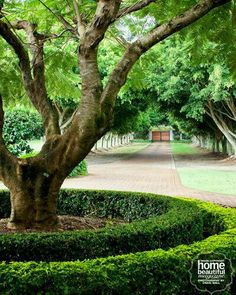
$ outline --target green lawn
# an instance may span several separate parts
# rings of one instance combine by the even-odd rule
[[[142,142],[138,143],[133,143],[126,146],[124,146],[118,147],[110,151],[110,153],[117,154],[132,154],[138,152],[142,150],[151,144],[149,143],[151,142]]]
[[[110,150],[110,153],[114,153],[115,154],[119,153],[120,154],[131,154],[140,151],[150,145],[150,142],[146,141],[142,141],[144,142],[135,142],[126,146],[121,146]],[[41,140],[33,140],[29,142],[29,144],[34,151],[39,152],[44,142]]]
[[[178,143],[174,142],[172,143],[171,144],[172,150],[174,155],[180,155],[195,154],[199,153],[199,149],[195,147],[194,148],[191,144],[187,143]]]
[[[194,189],[206,191],[211,192],[226,194],[236,195],[236,172],[230,171],[224,171],[207,169],[185,168],[179,168],[178,171],[183,185]]]
[[[182,164],[181,161],[181,156],[185,156],[185,162],[186,160],[187,156],[201,154],[203,157],[204,153],[198,147],[194,147],[190,144],[186,143],[171,143],[173,153],[176,163],[180,162],[182,165],[177,168],[182,184],[186,187],[198,190],[225,194],[236,195],[236,172],[232,171],[222,170],[211,168],[206,167],[204,168],[195,166],[191,168],[191,157],[189,157],[188,167],[184,167],[184,161]],[[206,161],[208,160],[206,155]]]

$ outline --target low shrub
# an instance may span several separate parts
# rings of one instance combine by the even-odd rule
[[[19,156],[19,158],[23,159],[27,159],[28,158],[37,156],[37,155],[40,153],[36,151],[32,151],[30,152]]]
[[[170,208],[171,199],[164,196],[158,196],[149,194],[135,193],[112,191],[77,190],[75,189],[64,189],[66,190],[61,190],[58,199],[58,214],[63,215],[86,216],[91,216],[115,218],[122,218],[127,221],[139,220],[163,214]]]
[[[10,151],[17,156],[22,155],[20,154],[30,153],[32,150],[27,142],[32,139],[39,139],[44,134],[43,130],[42,121],[40,118],[39,114],[29,111],[21,109],[14,109],[5,111],[3,134],[3,138],[5,143]]]
[[[9,143],[10,142],[6,142],[6,143],[8,150],[16,156],[20,156],[23,153],[28,154],[26,153],[31,153],[33,151],[28,142],[22,139],[17,139],[17,141]]]
[[[79,175],[84,176],[88,174],[87,163],[85,160],[82,160],[72,171],[69,176],[69,177],[73,178],[71,177],[81,176]]]

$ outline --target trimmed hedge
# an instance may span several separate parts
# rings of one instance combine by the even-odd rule
[[[231,258],[234,268],[236,264],[236,229],[225,232],[218,236],[213,236],[203,241],[195,243],[189,246],[180,246],[176,248],[165,251],[161,249],[152,251],[86,261],[68,262],[36,263],[37,262],[0,264],[0,286],[1,294],[55,294],[59,295],[74,294],[125,294],[144,294],[149,295],[153,294],[172,295],[190,295],[199,294],[190,283],[188,270],[190,269],[191,259],[199,253],[212,252],[220,252]],[[219,294],[233,294],[228,290]]]
[[[114,218],[122,218],[127,221],[139,220],[157,216],[167,212],[170,206],[170,199],[163,196],[156,197],[156,195],[136,193],[109,191],[78,190],[74,189],[64,189],[60,191],[58,199],[58,214],[60,215],[89,216],[107,217]]]
[[[215,235],[189,245],[182,245],[167,250],[159,249],[151,251],[83,261],[59,262],[17,262],[0,264],[0,294],[7,294],[128,294],[145,294],[180,295],[199,294],[190,283],[188,271],[190,267],[191,259],[200,253],[211,252],[221,252],[231,259],[234,267],[236,267],[236,214],[235,209],[226,209],[213,204],[194,200],[151,195],[146,194],[106,192],[78,191],[80,205],[70,204],[69,199],[75,200],[76,190],[60,192],[60,210],[70,210],[75,213],[76,207],[81,214],[86,214],[94,205],[96,199],[100,200],[97,212],[105,214],[112,212],[115,216],[121,212],[115,210],[116,206],[111,207],[103,204],[104,198],[110,200],[107,204],[111,205],[111,200],[121,200],[123,195],[125,203],[130,197],[130,206],[133,198],[139,198],[155,203],[153,199],[166,201],[167,211],[163,210],[161,215],[144,220],[134,221],[130,224],[102,230],[96,232],[84,231],[84,240],[80,238],[78,242],[89,248],[92,239],[85,240],[87,235],[96,236],[97,248],[88,250],[93,255],[93,251],[100,253],[99,247],[103,246],[100,241],[108,236],[114,238],[119,237],[118,244],[109,244],[106,255],[110,255],[114,247],[117,254],[122,244],[125,250],[131,246],[133,252],[142,250],[137,249],[142,246],[141,242],[146,244],[150,243],[154,247],[170,247],[175,239],[182,243],[186,243],[183,239],[191,241],[216,233]],[[28,235],[10,235],[18,241],[22,241],[24,246],[27,240],[29,252],[33,241],[26,239],[38,235],[37,242],[43,241],[47,234],[26,234]],[[52,237],[49,249],[53,251],[54,240]],[[233,294],[229,289],[221,294]],[[68,235],[67,240],[73,239],[73,235]],[[73,248],[68,248],[67,252],[73,251]],[[80,204],[86,204],[81,210]],[[4,239],[5,235],[1,235],[0,240]],[[14,246],[10,251],[16,250]],[[45,254],[51,256],[51,252]],[[86,201],[81,200],[83,196]],[[60,250],[59,246],[55,251]],[[126,238],[122,240],[124,234]],[[135,242],[137,246],[134,250]],[[65,246],[62,242],[61,247]]]
[[[96,230],[49,233],[0,234],[0,260],[9,261],[60,261],[81,260],[127,253],[131,253],[159,248],[167,248],[176,246],[180,244],[188,244],[220,231],[224,229],[223,218],[215,218],[215,215],[204,210],[199,210],[196,204],[168,197],[148,194],[128,193],[123,192],[62,190],[59,197],[58,202],[59,213],[83,216],[86,215],[93,215],[103,217],[122,217],[132,223]],[[8,193],[4,192],[5,198]],[[1,200],[5,200],[2,195]]]
[[[123,218],[127,221],[139,220],[154,216],[160,215],[164,213],[169,209],[171,198],[164,196],[159,196],[148,194],[111,191],[75,190],[77,189],[62,189],[59,194],[58,199],[58,214],[61,215],[86,216],[91,215],[100,217]],[[10,216],[11,207],[10,200],[10,195],[8,190],[0,190],[0,218],[6,218]]]

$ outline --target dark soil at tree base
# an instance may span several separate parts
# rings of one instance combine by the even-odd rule
[[[121,219],[97,218],[99,217],[80,217],[64,215],[63,216],[59,216],[59,223],[57,228],[54,229],[44,230],[50,232],[54,231],[57,232],[63,231],[84,230],[94,230],[105,227],[109,227],[114,226],[125,223],[125,221]],[[40,229],[36,229],[14,230],[8,229],[7,226],[9,219],[0,219],[0,234],[6,233],[22,232],[20,233],[29,232],[42,232],[42,230]]]

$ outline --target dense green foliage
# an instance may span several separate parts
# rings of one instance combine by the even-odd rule
[[[236,154],[236,123],[236,101],[235,80],[232,72],[225,58],[220,55],[212,57],[201,62],[196,56],[192,50],[192,41],[187,36],[184,40],[177,35],[164,42],[161,47],[154,48],[147,56],[151,59],[151,54],[158,56],[157,62],[153,62],[146,67],[149,74],[144,76],[144,84],[147,93],[152,93],[158,113],[156,116],[160,118],[164,115],[165,120],[171,125],[177,129],[191,136],[195,136],[200,139],[209,140],[212,144],[210,147],[215,151],[227,152],[230,154]],[[211,51],[215,52],[216,47],[220,52],[220,45],[215,41],[208,41],[202,49],[203,53]],[[232,147],[232,151],[227,147],[226,144]]]
[[[197,22],[169,39],[145,54],[140,59],[134,66],[124,86],[119,94],[115,105],[113,130],[121,134],[134,131],[145,137],[148,129],[159,124],[171,124],[177,128],[194,135],[214,137],[215,129],[208,125],[204,107],[207,98],[211,97],[217,108],[226,97],[225,92],[229,92],[229,86],[236,72],[234,60],[235,50],[235,3],[233,2],[213,11]],[[53,39],[45,44],[46,79],[47,83],[48,95],[55,105],[59,106],[61,113],[66,113],[65,119],[71,116],[80,100],[80,93],[81,83],[76,53],[76,42],[64,28],[52,12],[59,13],[72,23],[74,13],[73,6],[63,1],[50,1],[46,4],[49,9],[36,0],[6,2],[4,8],[7,12],[7,21],[12,21],[20,17],[38,24],[39,32],[59,34],[58,38]],[[131,42],[144,34],[154,26],[155,22],[161,23],[192,6],[196,2],[192,0],[180,1],[171,0],[155,2],[143,10],[120,20],[110,27],[98,49],[99,68],[103,84],[106,84],[112,71],[124,52],[127,42]],[[27,105],[25,98],[27,97],[20,78],[16,57],[1,38],[0,43],[0,75],[2,79],[0,90],[6,105],[13,105],[21,98],[22,104]],[[80,5],[82,14],[86,12],[86,17],[90,20],[96,8],[96,1],[83,1]],[[122,7],[126,7],[136,1],[131,0],[122,2]],[[26,37],[20,30],[18,33],[23,41],[26,41]],[[219,74],[219,68],[223,68],[224,76],[222,80]],[[207,74],[210,78],[204,81]],[[214,78],[214,71],[218,77]]]
[[[4,126],[3,133],[3,137],[6,144],[11,152],[18,156],[24,153],[28,153],[32,151],[28,143],[29,140],[36,139],[40,139],[43,135],[42,122],[38,114],[26,110],[20,109],[13,109],[5,112]]]
[[[9,234],[0,236],[0,259],[10,261],[40,260],[49,261],[63,261],[101,257],[161,248],[167,248],[176,246],[182,244],[189,244],[195,241],[224,230],[225,226],[223,219],[218,214],[204,210],[200,210],[195,204],[162,196],[158,196],[146,194],[140,194],[113,192],[103,192],[68,190],[62,190],[59,197],[58,206],[59,214],[82,216],[116,217],[123,218],[131,223],[103,229],[95,231],[81,231],[58,233],[45,233]],[[7,193],[2,191],[1,197],[1,201],[6,207],[6,201]]]
[[[235,123],[236,119],[235,115],[236,111],[235,94],[235,71],[229,63],[229,56],[231,56],[233,48],[226,48],[227,40],[217,39],[213,39],[214,33],[210,36],[208,31],[205,39],[201,37],[200,43],[197,46],[195,40],[191,39],[192,33],[187,30],[179,35],[173,36],[164,42],[161,47],[154,48],[142,58],[142,68],[138,71],[143,80],[140,88],[134,91],[126,86],[126,92],[121,94],[122,99],[117,99],[117,118],[115,116],[114,127],[121,131],[128,130],[139,131],[143,133],[152,127],[161,124],[171,125],[177,129],[191,136],[195,136],[209,138],[213,144],[213,148],[215,148],[214,144],[220,141],[222,146],[228,140],[216,124],[209,114],[208,107],[209,102],[213,103],[214,111],[220,118],[223,122],[224,127],[234,134],[232,139],[235,143]],[[198,31],[199,26],[195,25],[193,31]],[[155,113],[155,120],[152,119],[152,113]],[[211,55],[217,51],[220,55]],[[231,106],[227,105],[231,99]],[[120,113],[124,114],[123,118]]]
[[[127,193],[115,192],[63,190],[60,195],[59,206],[61,214],[88,215],[94,209],[97,216],[124,216],[130,212],[132,216],[128,215],[128,219],[142,219],[126,225],[94,231],[86,231],[70,233],[54,233],[1,235],[0,239],[1,259],[28,260],[27,256],[32,259],[46,261],[83,259],[133,252],[133,254],[90,260],[70,262],[13,262],[9,264],[2,263],[0,269],[0,287],[2,294],[38,294],[42,293],[59,294],[174,294],[197,294],[190,282],[188,270],[190,266],[191,259],[201,252],[219,252],[223,253],[232,260],[232,264],[236,267],[236,242],[235,237],[236,215],[234,209],[228,209],[204,202],[187,199],[178,199],[148,194]],[[6,206],[8,193],[2,191],[0,202]],[[204,240],[188,245],[176,246],[182,243],[190,243],[204,238]],[[134,253],[152,248],[157,250],[145,252]],[[167,248],[176,247],[165,251],[157,248]],[[149,218],[151,213],[158,216]],[[210,238],[209,235],[216,234]],[[225,291],[225,295],[230,293]]]
[[[196,295],[200,293],[190,284],[188,269],[190,269],[191,259],[199,253],[206,252],[221,252],[231,259],[234,267],[236,263],[235,259],[236,247],[235,230],[232,230],[218,236],[214,236],[202,242],[199,242],[189,246],[182,246],[166,251],[162,250],[158,250],[139,253],[99,259],[80,262],[66,262],[38,263],[34,262],[22,263],[1,264],[0,273],[1,274],[0,283],[2,294],[39,294],[43,292],[50,294],[124,294],[144,294],[187,295],[191,294]],[[221,294],[228,295],[233,294],[229,289]]]
[[[80,176],[78,175],[84,176],[88,174],[87,162],[84,160],[80,162],[73,170],[70,174],[69,177],[73,177]]]

